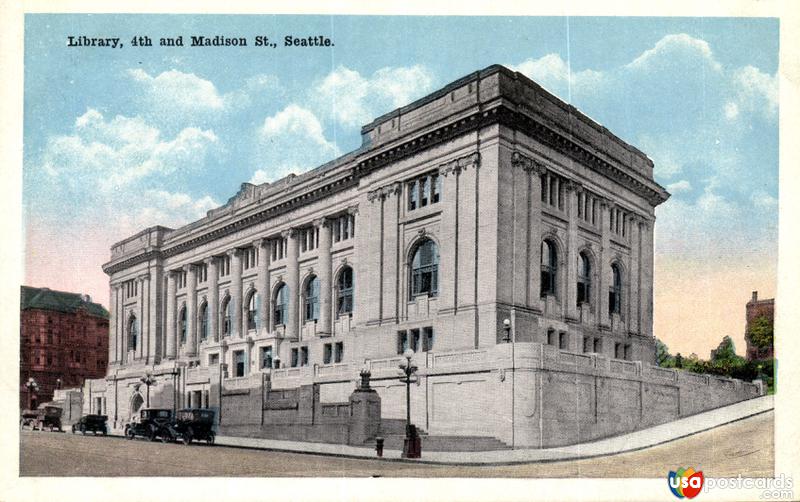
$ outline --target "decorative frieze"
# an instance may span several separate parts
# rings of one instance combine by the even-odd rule
[[[474,152],[474,153],[452,160],[439,166],[439,174],[446,177],[450,174],[457,174],[463,170],[472,167],[479,168],[481,158],[479,152]]]
[[[368,192],[367,196],[368,202],[373,202],[378,199],[384,200],[392,196],[400,193],[402,187],[400,182],[394,182],[384,186]]]

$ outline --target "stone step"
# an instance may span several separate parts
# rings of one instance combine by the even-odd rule
[[[440,451],[444,452],[453,451],[490,451],[511,449],[510,446],[496,438],[485,436],[462,436],[440,435],[431,435],[421,434],[422,448],[423,451]],[[404,434],[392,434],[384,436],[384,449],[402,450],[404,442]],[[374,447],[375,442],[372,440],[364,443]]]

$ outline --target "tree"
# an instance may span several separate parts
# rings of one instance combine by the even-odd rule
[[[716,349],[712,351],[712,362],[725,361],[732,360],[736,358],[735,348],[734,344],[732,340],[729,336],[724,336],[722,340]]]
[[[674,359],[674,367],[677,368],[683,368],[684,364],[683,363],[683,356],[679,353],[677,353]]]
[[[750,324],[747,335],[751,342],[758,347],[762,349],[772,347],[774,339],[773,327],[773,323],[766,315],[762,315],[755,318]]]
[[[657,365],[661,367],[671,367],[670,362],[671,364],[672,357],[669,352],[668,347],[660,339],[656,338],[655,342],[656,360]]]

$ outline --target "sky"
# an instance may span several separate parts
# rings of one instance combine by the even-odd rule
[[[156,223],[174,228],[199,218],[234,195],[242,182],[262,183],[308,170],[359,147],[361,125],[491,63],[519,70],[647,154],[655,163],[655,177],[673,196],[656,210],[654,333],[675,352],[704,356],[726,335],[733,337],[738,353],[744,353],[744,306],[754,289],[764,299],[775,295],[778,233],[778,20],[766,18],[409,17],[180,15],[25,15],[25,71],[23,195],[25,284],[86,293],[107,306],[109,286],[101,265],[110,259],[110,245]],[[248,47],[188,47],[192,35],[247,37]],[[67,36],[120,37],[121,48],[67,47]],[[333,47],[282,47],[285,36],[329,36]],[[159,38],[183,36],[184,47],[159,47]],[[279,43],[277,48],[254,47],[258,35]],[[150,36],[153,47],[133,47],[133,37]]]

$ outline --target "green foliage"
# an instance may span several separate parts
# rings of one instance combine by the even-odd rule
[[[669,354],[669,350],[667,346],[660,340],[657,337],[655,342],[656,360],[656,364],[661,367],[673,367],[669,365],[672,360],[672,356]]]
[[[773,324],[767,316],[762,315],[757,317],[751,322],[747,335],[751,342],[758,347],[763,349],[764,348],[772,347],[774,339]]]

